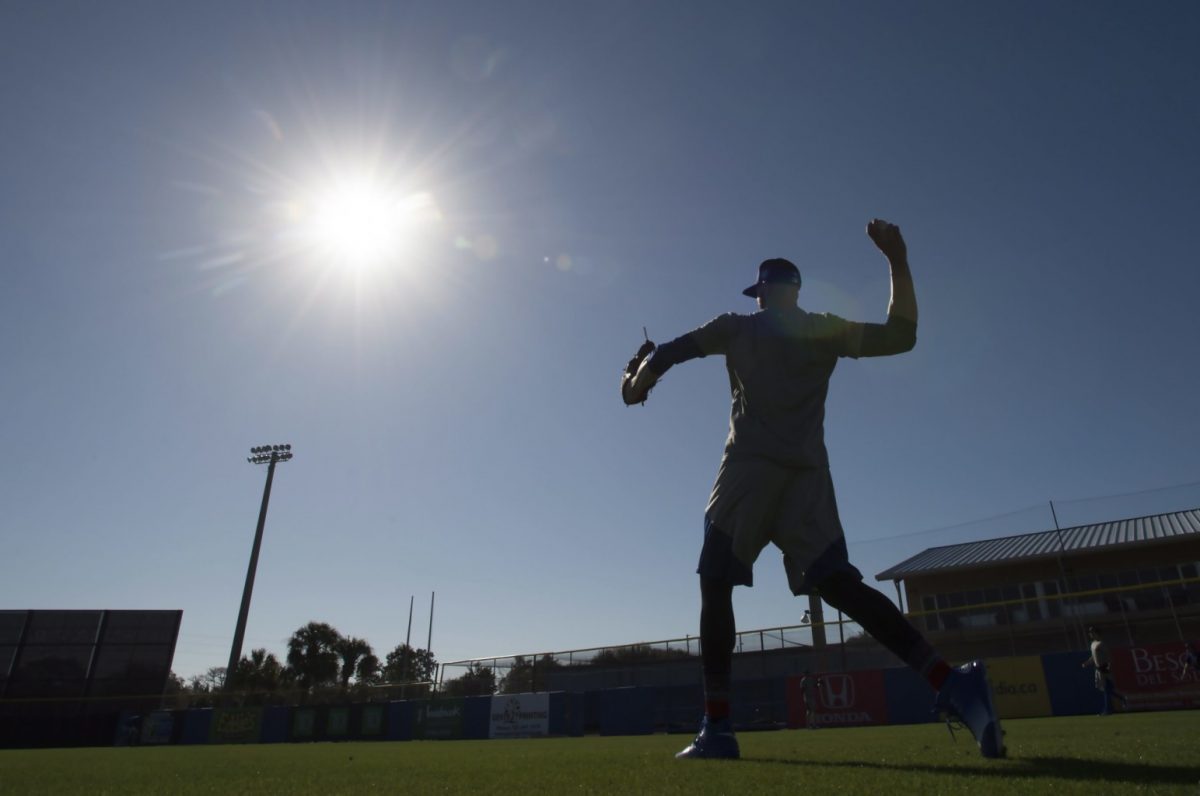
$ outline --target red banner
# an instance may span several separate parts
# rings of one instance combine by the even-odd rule
[[[1111,669],[1116,690],[1126,696],[1132,709],[1144,710],[1200,707],[1200,674],[1193,665],[1184,675],[1185,647],[1181,643],[1111,648]]]
[[[881,724],[887,724],[887,703],[882,669],[866,671],[821,673],[814,675],[821,681],[815,690],[814,725],[827,727]],[[807,709],[801,682],[802,677],[788,677],[787,691],[788,726],[794,728],[808,726]]]

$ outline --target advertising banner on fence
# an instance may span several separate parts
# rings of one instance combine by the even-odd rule
[[[464,702],[462,698],[449,698],[418,703],[415,715],[413,737],[417,739],[455,739],[463,737]]]
[[[888,719],[883,670],[820,673],[816,675],[820,682],[815,690],[814,721],[817,726],[841,726],[886,724]],[[787,694],[788,726],[793,727],[807,726],[807,708],[801,683],[801,677],[796,676],[787,679]]]
[[[1131,710],[1150,710],[1200,707],[1200,674],[1193,665],[1184,674],[1185,650],[1183,643],[1174,643],[1110,648],[1111,668],[1116,689],[1127,697]]]
[[[1052,712],[1041,656],[1019,656],[1015,657],[988,659],[987,664],[988,677],[992,685],[995,708],[1001,718],[1014,718],[1050,716]]]
[[[316,711],[312,708],[296,708],[292,714],[292,727],[291,725],[292,737],[295,740],[308,740],[315,737],[316,725]]]
[[[149,714],[143,721],[141,728],[141,743],[145,745],[170,744],[174,723],[173,714],[169,711],[156,711]]]
[[[491,700],[489,738],[516,738],[543,737],[549,734],[549,693],[538,693],[536,694],[507,694],[493,696]]]
[[[364,706],[361,716],[361,735],[365,737],[372,737],[382,735],[384,730],[384,705],[373,704]]]
[[[211,743],[257,743],[260,737],[262,709],[257,707],[244,707],[240,708],[219,708],[214,711],[210,734]]]
[[[347,736],[349,731],[350,709],[345,706],[336,706],[329,709],[326,721],[326,737],[332,739],[343,738]]]

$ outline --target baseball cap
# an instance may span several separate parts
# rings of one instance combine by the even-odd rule
[[[793,284],[797,286],[801,285],[801,278],[797,266],[785,258],[774,258],[763,261],[760,265],[758,272],[758,279],[755,284],[745,289],[743,295],[754,298],[758,296],[758,285],[768,283],[778,283]]]

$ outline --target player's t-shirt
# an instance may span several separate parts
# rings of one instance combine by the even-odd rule
[[[1090,646],[1092,661],[1097,671],[1104,673],[1108,672],[1110,661],[1107,649],[1102,640],[1093,640]]]
[[[838,358],[897,353],[912,346],[892,343],[896,324],[881,325],[851,322],[834,315],[810,313],[799,308],[763,310],[751,315],[729,313],[720,316],[689,333],[702,355],[725,355],[732,399],[729,434],[725,450],[725,460],[766,459],[786,467],[820,468],[829,466],[822,432],[828,384]],[[915,340],[915,324],[897,319],[903,328],[900,336],[909,335]]]
[[[705,577],[722,578],[737,584],[752,585],[751,567],[767,543],[773,543],[783,551],[790,587],[795,594],[810,594],[815,585],[836,570],[861,579],[847,560],[845,542],[832,491],[823,427],[828,383],[839,357],[883,356],[911,350],[916,340],[916,321],[890,314],[886,324],[854,323],[830,314],[816,314],[795,308],[762,310],[752,315],[725,314],[657,348],[645,366],[660,377],[676,364],[715,353],[725,356],[732,400],[729,431],[724,456],[705,510],[706,540],[698,571]]]

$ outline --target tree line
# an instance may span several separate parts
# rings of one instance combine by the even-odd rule
[[[534,657],[515,656],[505,674],[499,677],[494,669],[477,661],[470,663],[462,676],[442,682],[441,693],[450,696],[468,696],[548,691],[552,689],[551,674],[566,667],[628,667],[691,658],[690,654],[682,650],[657,648],[642,644],[600,650],[591,658],[565,664],[550,654]]]
[[[313,621],[296,630],[287,641],[287,652],[283,661],[264,648],[254,649],[240,659],[233,672],[227,673],[226,667],[212,667],[186,681],[172,673],[167,692],[177,694],[194,707],[232,698],[242,702],[257,703],[291,700],[366,698],[374,687],[397,686],[408,695],[417,696],[429,693],[439,665],[431,651],[413,648],[406,643],[398,644],[381,661],[367,640],[343,634],[328,623]]]
[[[380,660],[367,640],[343,634],[327,623],[313,621],[296,630],[288,640],[285,660],[260,647],[243,656],[227,679],[226,667],[213,667],[185,682],[172,672],[167,695],[177,695],[181,703],[197,707],[233,701],[245,704],[356,700],[378,698],[418,698],[432,695],[439,664],[430,650],[416,649],[405,643],[397,645]],[[440,683],[439,694],[446,696],[467,696],[550,691],[550,673],[565,666],[551,654],[535,657],[516,656],[504,674],[498,677],[494,668],[472,661],[462,675]],[[575,662],[575,666],[628,666],[691,657],[681,650],[653,648],[645,644],[602,650],[588,660]]]

